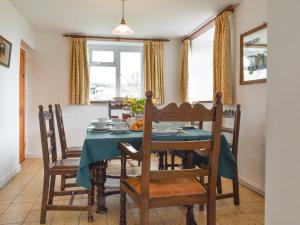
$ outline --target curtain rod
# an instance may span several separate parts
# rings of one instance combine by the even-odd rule
[[[233,13],[235,9],[236,6],[237,8],[237,5],[230,5],[228,6],[209,19],[193,31],[184,37],[182,41],[184,41],[188,39],[192,40],[199,36],[202,32],[203,31],[209,27],[214,21],[216,17],[227,11],[229,11]]]
[[[105,40],[116,41],[133,41],[137,42],[150,41],[161,41],[166,42],[170,41],[169,39],[149,38],[135,38],[119,37],[101,36],[90,35],[78,34],[65,34],[62,36],[66,37],[77,38],[97,39]]]

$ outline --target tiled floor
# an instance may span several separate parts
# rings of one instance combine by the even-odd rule
[[[8,183],[5,187],[0,190],[0,224],[23,224],[34,225],[39,224],[43,173],[42,159],[29,159],[22,163],[22,169],[20,173]],[[264,199],[246,188],[241,186],[241,206],[234,206],[231,199],[221,200],[217,201],[217,221],[218,225],[264,225]],[[186,209],[183,207],[174,207],[172,208],[167,208],[151,210],[151,225],[185,225],[185,215]],[[56,212],[52,211],[47,213],[47,224],[56,225],[87,225],[87,212]],[[107,198],[107,205],[109,210],[107,214],[101,215],[95,214],[93,224],[104,225],[118,225],[119,213],[119,195],[115,195]],[[138,210],[130,201],[128,205],[127,215],[128,225],[138,225]],[[200,212],[197,205],[194,210],[198,225],[205,225],[205,212]],[[77,198],[76,204],[86,204],[86,198]],[[224,181],[224,191],[228,190],[232,187],[228,181]],[[118,166],[114,164],[110,166],[112,170],[119,171]],[[64,196],[55,201],[62,203],[66,200]],[[113,183],[108,185],[114,185],[117,183]]]

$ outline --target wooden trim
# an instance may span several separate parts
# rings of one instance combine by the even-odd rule
[[[194,103],[196,104],[201,103],[213,103],[213,100],[205,100],[203,101],[195,101],[191,104],[195,104]]]
[[[25,50],[21,48],[20,51],[20,55],[19,76],[19,163],[23,162],[25,159],[26,138],[26,133],[25,127],[26,123],[25,119],[26,107],[25,101],[26,101],[25,97],[26,87],[26,83],[25,79],[26,73],[26,54]]]
[[[265,28],[267,28],[267,23],[263,23],[263,24],[248,31],[240,35],[240,85],[253,84],[266,83],[267,81],[267,79],[261,79],[248,81],[244,81],[243,72],[243,40],[245,36],[249,35]]]
[[[74,33],[76,34],[66,34],[62,35],[65,37],[78,38],[97,39],[100,39],[104,41],[109,41],[126,42],[136,42],[153,41],[158,41],[167,42],[171,41],[169,39],[159,38],[137,38],[119,37],[104,36],[90,35],[82,34],[78,34]]]
[[[186,40],[187,39],[193,40],[194,39],[201,35],[202,33],[206,31],[210,28],[211,28],[214,22],[216,17],[227,11],[234,12],[235,8],[238,5],[230,5],[228,6],[219,12],[215,15],[210,18],[193,31],[184,37],[182,41]]]

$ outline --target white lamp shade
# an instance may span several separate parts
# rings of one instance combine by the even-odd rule
[[[124,20],[120,21],[122,22],[111,32],[115,35],[129,35],[134,34],[134,31],[128,26]]]

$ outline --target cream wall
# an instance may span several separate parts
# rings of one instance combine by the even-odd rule
[[[28,92],[27,133],[27,144],[26,153],[27,157],[34,157],[41,156],[41,149],[39,129],[37,113],[38,105],[41,104],[45,105],[59,103],[62,105],[64,120],[68,142],[69,145],[82,145],[84,140],[86,129],[90,121],[96,118],[107,116],[108,111],[107,104],[93,104],[86,106],[72,106],[68,105],[69,71],[70,49],[70,39],[62,37],[62,35],[50,34],[37,34],[36,39],[36,49],[33,53],[30,60],[31,64],[30,66],[33,72],[32,76],[28,78]],[[179,89],[179,73],[180,40],[173,40],[165,44],[164,71],[165,69],[165,96],[166,102],[178,102],[179,98],[178,87]]]
[[[300,2],[297,0],[275,1],[269,0],[268,4],[269,28],[268,33],[269,49],[268,58],[269,78],[267,88],[267,108],[266,171],[266,225],[300,225],[299,217],[300,201],[299,191],[300,189],[300,165],[299,161],[300,157],[299,139],[300,135],[300,121],[299,116],[300,108],[299,99],[300,93],[299,60],[300,44],[299,46],[300,34],[299,28],[300,14]]]
[[[265,141],[266,101],[266,84],[239,85],[240,68],[239,47],[240,34],[241,34],[267,21],[267,0],[243,0],[237,8],[234,14],[235,18],[233,24],[234,28],[235,56],[235,74],[234,89],[236,102],[241,104],[242,108],[241,127],[239,145],[239,175],[241,180],[252,186],[262,192],[264,191],[265,181]]]
[[[0,10],[0,35],[4,37],[12,43],[12,48],[10,68],[0,66],[0,142],[0,188],[20,170],[19,159],[19,103],[19,70],[20,50],[21,44],[30,48],[34,48],[35,34],[31,27],[23,18],[10,2],[6,0],[2,0]]]

